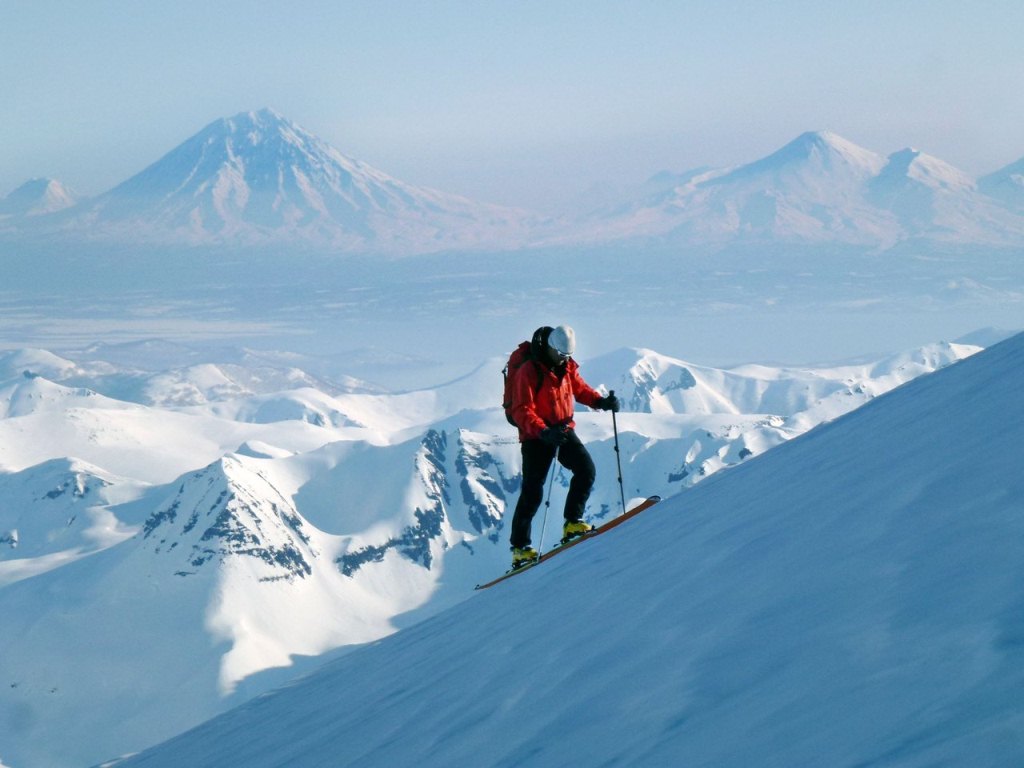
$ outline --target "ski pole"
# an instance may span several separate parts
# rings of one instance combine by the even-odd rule
[[[616,459],[618,472],[618,481],[620,488],[620,495],[623,515],[626,511],[624,495],[624,490],[618,434],[616,416],[615,410],[612,410],[612,416],[614,440],[614,450],[616,455]],[[609,390],[609,397],[614,397],[614,390]]]
[[[545,505],[544,513],[542,521],[542,528],[538,548],[538,554],[543,553],[543,545],[546,529],[546,523],[550,506],[551,497],[553,489],[553,485],[556,469],[557,448],[556,453],[552,460],[552,466]]]

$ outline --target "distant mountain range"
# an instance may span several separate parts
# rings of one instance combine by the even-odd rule
[[[0,200],[0,231],[22,236],[42,235],[80,241],[239,246],[266,244],[298,246],[346,252],[427,252],[457,249],[510,249],[539,245],[571,245],[636,242],[691,246],[776,243],[819,245],[833,244],[885,249],[906,241],[944,245],[1018,246],[1024,243],[1024,158],[978,180],[939,159],[910,148],[883,157],[828,131],[806,133],[767,157],[742,166],[654,175],[633,198],[574,219],[556,219],[410,185],[345,155],[272,110],[265,109],[215,121],[143,171],[96,198],[79,200],[56,180],[34,179]]]
[[[290,244],[349,251],[417,251],[477,247],[499,248],[520,245],[539,223],[535,215],[406,184],[366,164],[350,158],[272,110],[265,109],[215,121],[144,170],[101,195],[33,220],[11,215],[6,226],[76,239],[149,244],[229,245]]]
[[[858,146],[831,132],[807,132],[768,157],[739,167],[660,176],[661,188],[641,200],[590,214],[585,229],[593,241],[645,237],[681,243],[781,242],[811,244],[839,244],[886,248],[908,239],[953,244],[1021,245],[1024,241],[1024,194],[1013,165],[978,182],[943,161],[911,148],[884,157]]]

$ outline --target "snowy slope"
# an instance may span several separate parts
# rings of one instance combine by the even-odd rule
[[[519,491],[519,445],[498,408],[501,360],[492,360],[448,386],[397,394],[317,388],[300,369],[267,367],[267,355],[236,368],[176,349],[162,351],[188,366],[164,371],[145,369],[149,347],[119,363],[98,359],[96,349],[77,359],[25,349],[0,355],[0,452],[0,629],[0,710],[25,715],[0,721],[0,759],[16,766],[75,766],[154,743],[202,721],[308,667],[307,660],[342,647],[378,639],[466,598],[471,586],[507,567],[505,519]],[[878,393],[978,351],[974,348],[939,343],[871,365],[790,371],[753,366],[724,371],[692,365],[648,350],[624,350],[583,363],[588,380],[615,388],[629,405],[618,418],[627,497],[656,493],[669,496],[867,402]],[[594,455],[600,479],[587,514],[597,521],[620,507],[609,415],[580,412],[578,429]],[[558,474],[545,544],[551,545],[567,478]]]
[[[1009,766],[1024,763],[1022,604],[1019,586],[1024,575],[1024,480],[1019,470],[1024,380],[1024,336],[1019,336],[944,371],[918,379],[861,409],[659,505],[627,526],[399,634],[332,663],[309,677],[248,704],[117,766],[136,766],[425,765],[716,765]]]

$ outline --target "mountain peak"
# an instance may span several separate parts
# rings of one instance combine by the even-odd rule
[[[244,115],[255,121],[262,122],[280,122],[291,123],[280,112],[270,107],[264,107],[257,110],[240,113],[234,117],[238,118]]]
[[[817,130],[815,131],[807,131],[801,134],[789,144],[793,145],[811,147],[825,147],[832,148],[852,144],[838,134],[830,130]]]
[[[77,195],[59,181],[46,177],[31,179],[20,186],[0,201],[0,215],[35,216],[56,212],[74,206],[78,201]]]
[[[221,563],[225,558],[242,557],[253,560],[262,579],[305,579],[313,572],[307,560],[309,539],[304,530],[304,522],[290,503],[276,492],[259,473],[249,470],[239,457],[225,456],[202,470],[188,473],[180,479],[176,494],[150,515],[143,527],[144,538],[152,540],[155,552],[173,554],[178,576],[193,575],[211,559]],[[177,551],[178,544],[188,544]]]
[[[313,139],[313,136],[272,108],[266,107],[258,110],[241,112],[229,117],[220,118],[209,125],[200,135],[211,129],[219,133],[240,136],[250,135],[254,144],[266,139],[264,133],[300,133]]]
[[[907,147],[890,155],[886,165],[879,175],[879,180],[892,179],[909,179],[934,189],[941,189],[949,191],[969,191],[977,188],[977,183],[968,175],[946,162],[912,147]]]
[[[620,206],[606,215],[596,211],[590,222],[591,232],[620,240],[645,236],[685,243],[789,242],[808,244],[841,243],[849,245],[888,248],[911,238],[946,243],[1020,244],[1024,226],[1024,159],[979,182],[952,166],[915,148],[900,150],[887,157],[857,145],[831,130],[806,131],[773,153],[747,164],[682,179],[665,176],[654,177],[655,191],[638,204]]]
[[[882,157],[849,141],[838,134],[827,130],[805,132],[776,152],[745,167],[751,171],[762,171],[809,164],[820,165],[826,168],[835,168],[839,166],[849,166],[866,173],[877,173],[884,163]]]
[[[263,243],[290,242],[355,251],[415,252],[495,242],[506,246],[521,241],[530,215],[406,184],[360,161],[352,159],[269,107],[215,120],[152,165],[98,198],[76,221],[100,236],[148,241],[255,245]]]
[[[247,122],[254,124],[266,124],[285,123],[290,122],[282,114],[270,107],[264,107],[256,110],[248,110],[242,111],[230,116],[223,117],[213,121],[213,124],[221,123],[230,124],[243,124]]]

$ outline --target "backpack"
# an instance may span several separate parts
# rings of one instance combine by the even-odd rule
[[[507,421],[513,426],[518,426],[511,416],[511,409],[513,405],[512,384],[515,372],[525,363],[535,361],[537,352],[546,345],[548,336],[552,329],[546,326],[537,329],[533,335],[532,341],[522,341],[511,354],[506,365],[502,370],[504,381],[504,395],[502,405]],[[544,370],[540,366],[534,365],[537,372],[537,383],[534,389],[534,395],[540,390],[544,377]]]

